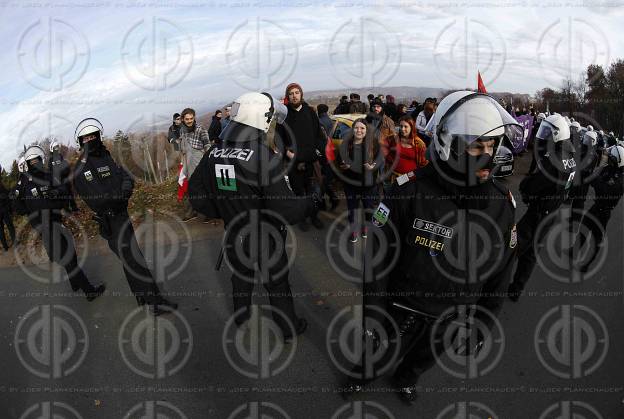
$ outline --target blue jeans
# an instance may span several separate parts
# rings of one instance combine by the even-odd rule
[[[344,191],[346,196],[348,212],[348,219],[353,232],[357,231],[355,224],[355,211],[359,206],[359,202],[361,201],[364,209],[373,209],[378,197],[378,189],[376,185],[371,187],[354,186],[344,182]]]

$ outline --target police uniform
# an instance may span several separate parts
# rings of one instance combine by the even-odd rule
[[[417,180],[399,186],[395,184],[373,214],[373,224],[382,230],[382,235],[373,234],[378,251],[385,247],[386,259],[383,266],[375,267],[375,279],[365,297],[367,307],[379,307],[388,312],[398,327],[400,338],[397,343],[400,347],[398,360],[402,360],[396,368],[394,383],[401,388],[414,386],[421,374],[435,364],[435,356],[445,349],[440,338],[453,316],[447,316],[449,309],[458,306],[471,306],[474,316],[483,320],[490,327],[492,322],[483,309],[496,315],[502,306],[504,293],[510,281],[517,240],[514,221],[515,202],[510,192],[495,180],[489,180],[477,186],[461,187],[449,182],[439,172],[432,163],[418,171]],[[385,275],[378,273],[391,265],[396,251],[400,254],[389,274]],[[379,311],[374,310],[369,315],[374,318]],[[382,358],[379,365],[384,365],[388,358]],[[433,325],[437,323],[442,325],[434,331]],[[433,350],[430,345],[432,341],[437,342]],[[365,382],[375,377],[366,377]]]
[[[599,250],[602,246],[607,225],[611,216],[612,211],[618,204],[624,192],[624,174],[620,168],[609,165],[609,166],[598,168],[600,171],[592,183],[595,193],[594,202],[583,218],[582,223],[587,226],[592,233],[594,241],[594,248],[588,259],[581,268],[585,272],[598,254]],[[584,244],[586,237],[582,236],[580,246]]]
[[[87,277],[78,264],[75,246],[72,234],[62,223],[62,209],[67,208],[69,192],[65,184],[54,187],[51,173],[30,168],[28,173],[22,174],[13,192],[13,196],[17,213],[26,216],[33,229],[39,233],[50,261],[60,264],[67,273],[72,289],[76,291],[80,289],[88,294],[94,292],[95,288],[90,283]]]
[[[309,205],[307,200],[295,196],[282,169],[281,155],[269,148],[264,142],[266,138],[263,132],[250,126],[232,121],[221,135],[221,140],[207,151],[189,181],[189,199],[194,209],[210,218],[219,218],[224,220],[225,236],[224,247],[226,260],[233,271],[232,280],[235,312],[241,311],[235,320],[240,325],[248,318],[257,269],[262,282],[268,292],[271,305],[279,310],[296,326],[301,320],[296,316],[288,278],[288,260],[285,248],[286,236],[286,224],[290,225],[301,221]],[[274,319],[287,336],[290,332],[290,328],[279,315],[273,313]]]
[[[159,291],[136,240],[134,230],[127,211],[128,201],[133,192],[134,182],[130,174],[117,164],[103,145],[90,150],[87,143],[87,151],[76,165],[74,175],[74,188],[77,194],[82,198],[89,208],[95,212],[95,219],[98,223],[100,228],[100,235],[108,242],[109,248],[121,259],[127,281],[139,304],[157,304],[162,300]]]
[[[538,163],[538,170],[526,176],[520,184],[520,191],[523,200],[528,206],[527,211],[518,223],[518,265],[510,292],[512,299],[516,300],[519,293],[523,290],[531,275],[536,263],[536,253],[540,248],[534,244],[540,243],[549,230],[549,226],[543,226],[540,230],[540,237],[535,236],[540,225],[548,215],[556,211],[567,198],[570,190],[573,185],[576,172],[576,162],[574,156],[574,147],[569,141],[563,140],[552,147]]]
[[[575,157],[578,167],[570,189],[569,198],[571,202],[571,207],[572,211],[571,218],[570,227],[572,235],[575,236],[577,232],[573,231],[575,222],[580,222],[583,217],[583,212],[593,174],[594,169],[598,160],[598,156],[594,150],[593,146],[589,146],[577,141],[574,145],[577,152]]]
[[[49,163],[49,170],[52,176],[53,185],[60,185],[62,184],[67,185],[68,197],[67,195],[68,203],[68,208],[72,211],[77,211],[78,209],[73,192],[71,182],[70,183],[71,170],[70,166],[59,151],[56,150],[51,153]]]

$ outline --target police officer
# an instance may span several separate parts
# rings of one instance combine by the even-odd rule
[[[542,158],[545,153],[545,144],[535,135],[533,143],[533,156],[531,164],[528,173],[534,172],[537,166],[537,162]],[[537,129],[538,130],[541,123],[547,116],[543,113],[539,113],[536,119]]]
[[[32,227],[40,236],[44,247],[50,260],[62,266],[66,272],[73,291],[83,290],[88,300],[92,301],[105,291],[105,285],[93,286],[78,264],[74,242],[71,232],[62,225],[62,210],[67,208],[69,192],[65,184],[54,185],[52,176],[45,166],[45,155],[42,148],[36,145],[30,147],[25,151],[24,160],[24,172],[20,177],[13,194],[16,210],[19,214],[27,216]]]
[[[577,234],[573,230],[575,222],[580,222],[583,217],[583,212],[594,170],[599,159],[595,149],[597,142],[597,134],[594,130],[584,132],[583,136],[576,139],[576,143],[573,136],[573,144],[575,151],[575,159],[577,163],[577,169],[569,195],[572,210],[570,228],[573,237]],[[572,251],[573,247],[569,249]]]
[[[70,211],[78,211],[78,208],[75,199],[70,178],[71,172],[70,166],[61,153],[59,142],[53,141],[50,145],[50,155],[49,170],[52,176],[53,183],[55,186],[63,184],[66,184],[69,192],[68,199],[68,207]]]
[[[517,301],[531,275],[536,263],[536,253],[539,247],[534,244],[540,242],[549,230],[549,226],[544,226],[540,229],[540,224],[549,214],[558,209],[567,198],[575,176],[576,166],[574,155],[574,148],[570,140],[570,128],[564,117],[558,114],[554,114],[547,117],[541,124],[536,136],[544,145],[546,153],[538,160],[536,170],[525,177],[520,184],[520,190],[523,200],[528,206],[527,211],[518,224],[518,266],[514,275],[514,279],[508,290],[509,298],[513,301]],[[539,229],[542,237],[535,237]]]
[[[189,181],[189,198],[194,209],[210,218],[220,218],[224,220],[225,235],[224,240],[225,258],[233,272],[231,279],[233,288],[235,319],[238,326],[244,324],[251,314],[252,292],[258,278],[268,291],[270,304],[279,311],[273,313],[273,318],[282,331],[285,339],[303,333],[308,323],[296,315],[288,279],[288,260],[285,248],[287,226],[301,221],[312,203],[310,199],[297,198],[291,188],[282,165],[282,158],[277,147],[268,147],[266,134],[274,117],[282,124],[288,111],[282,103],[275,103],[268,93],[246,93],[239,97],[232,106],[230,122],[220,136],[220,141],[213,145],[205,155]]]
[[[595,191],[594,203],[583,218],[582,222],[591,232],[593,236],[593,247],[587,260],[583,260],[583,264],[580,268],[580,272],[587,272],[593,262],[603,246],[604,236],[606,232],[606,228],[610,218],[612,210],[617,206],[624,192],[624,147],[620,146],[613,146],[608,149],[604,149],[596,175],[591,183]],[[587,236],[581,236],[578,245],[581,249],[587,239]]]
[[[470,307],[471,319],[481,319],[490,327],[494,321],[485,313],[496,315],[502,306],[504,293],[510,281],[516,243],[514,218],[515,203],[509,190],[490,176],[494,168],[493,157],[495,145],[522,132],[522,128],[490,95],[460,90],[449,95],[441,101],[430,125],[433,136],[430,151],[430,164],[419,170],[410,182],[393,186],[373,215],[373,222],[382,232],[372,235],[378,250],[386,248],[386,262],[373,268],[375,281],[367,286],[365,297],[367,320],[385,309],[396,325],[395,329],[387,326],[393,322],[386,321],[387,330],[382,334],[389,337],[387,355],[398,347],[393,382],[402,401],[412,403],[416,398],[415,386],[421,374],[433,366],[436,357],[447,348],[440,339],[457,316],[451,313],[458,306]],[[483,345],[486,329],[461,348],[459,344],[452,349],[465,354],[472,353]],[[359,391],[362,385],[376,378],[377,374],[349,380],[344,394]],[[375,366],[384,367],[390,356],[376,356]],[[365,336],[381,336],[379,331],[366,325]],[[394,266],[391,261],[397,251],[399,256]],[[383,275],[389,265],[392,269],[388,275]],[[382,344],[376,343],[372,347],[383,348]],[[379,317],[373,324],[383,323]]]
[[[73,177],[75,191],[95,214],[94,218],[99,224],[101,236],[108,241],[109,248],[121,259],[126,278],[132,292],[135,296],[139,305],[148,305],[151,313],[156,316],[177,308],[177,304],[173,303],[162,297],[136,240],[134,230],[127,211],[128,202],[133,192],[134,182],[130,174],[115,162],[102,141],[102,127],[97,120],[89,118],[81,122],[76,129],[76,138],[82,151],[80,159],[74,169]]]

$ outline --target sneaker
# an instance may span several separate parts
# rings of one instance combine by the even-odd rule
[[[323,227],[324,226],[321,220],[316,217],[315,217],[311,219],[311,223],[316,229],[321,230]]]
[[[367,227],[364,227],[361,231],[361,237],[364,239],[368,238],[367,237],[367,231],[368,231]]]
[[[101,295],[105,292],[106,288],[105,284],[102,284],[95,287],[91,286],[86,290],[84,291],[87,301],[91,302]]]
[[[358,241],[358,237],[357,233],[353,232],[352,234],[351,232],[350,241],[352,243],[356,243]]]

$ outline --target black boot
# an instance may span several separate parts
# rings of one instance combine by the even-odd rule
[[[88,286],[83,288],[83,291],[86,297],[87,301],[91,302],[92,301],[103,294],[104,293],[106,289],[106,285],[105,284],[101,284],[95,287],[90,284]]]
[[[160,297],[158,301],[153,304],[149,304],[149,312],[154,316],[158,316],[164,314],[170,313],[174,311],[178,308],[178,304],[170,301],[164,298],[165,297]]]
[[[296,336],[303,334],[307,328],[307,321],[303,318],[299,318],[295,326],[295,330]],[[293,337],[291,331],[286,331],[288,332],[284,332],[284,341],[287,342],[291,341]]]
[[[519,299],[523,291],[523,287],[519,286],[518,284],[514,282],[514,283],[510,284],[508,288],[507,292],[509,299],[513,302],[517,302]]]

